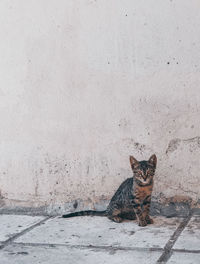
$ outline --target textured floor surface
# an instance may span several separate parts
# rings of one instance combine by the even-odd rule
[[[158,217],[154,218],[155,223],[146,227],[139,227],[135,221],[129,221],[118,224],[110,221],[105,217],[77,217],[68,219],[44,217],[19,215],[0,215],[0,263],[5,264],[28,264],[58,264],[69,264],[92,263],[98,264],[107,263],[112,264],[124,263],[128,264],[138,263],[142,264],[149,263],[189,263],[193,264],[200,263],[200,216],[190,216],[184,219]]]

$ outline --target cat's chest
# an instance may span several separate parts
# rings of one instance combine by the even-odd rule
[[[135,189],[135,193],[134,195],[141,201],[145,200],[147,196],[150,196],[152,192],[152,186],[146,186],[144,187],[139,187]]]

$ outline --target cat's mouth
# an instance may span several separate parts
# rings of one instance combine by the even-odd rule
[[[148,184],[149,184],[150,180],[144,180],[140,181],[140,182],[145,185]]]

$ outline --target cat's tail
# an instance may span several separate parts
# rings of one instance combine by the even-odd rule
[[[68,218],[78,216],[105,216],[107,215],[106,210],[104,211],[100,211],[86,210],[88,211],[83,211],[71,213],[63,215],[61,216],[64,218]]]

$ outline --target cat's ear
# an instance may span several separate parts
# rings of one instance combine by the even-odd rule
[[[137,168],[137,165],[140,163],[132,156],[130,156],[129,159],[130,159],[130,163],[133,170],[136,166]]]
[[[148,162],[156,168],[157,160],[157,158],[155,154],[154,154],[149,158]]]

